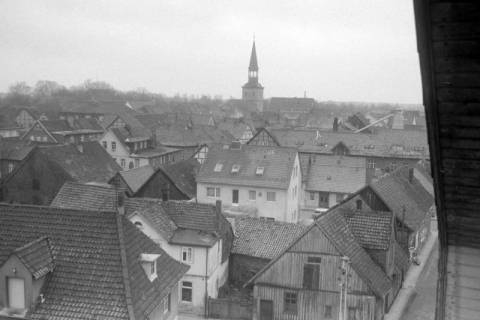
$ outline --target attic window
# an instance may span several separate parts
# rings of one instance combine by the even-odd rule
[[[256,170],[256,175],[259,175],[260,176],[264,174],[264,167],[257,167]]]
[[[220,162],[216,164],[214,170],[214,172],[221,172],[223,168],[223,163],[220,163]]]
[[[140,256],[140,260],[143,268],[146,274],[150,281],[156,280],[157,276],[157,267],[156,269],[157,260],[160,256],[160,254],[141,254]]]
[[[240,165],[235,164],[232,166],[231,173],[238,173],[240,169]]]

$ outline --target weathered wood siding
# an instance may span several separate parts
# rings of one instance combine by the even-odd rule
[[[432,171],[435,183],[436,202],[440,243],[439,276],[436,319],[478,319],[480,311],[478,307],[480,300],[478,263],[464,258],[477,258],[480,245],[480,216],[478,212],[480,193],[480,18],[480,2],[476,0],[454,1],[434,1],[414,0],[417,29],[418,48],[422,74],[423,94],[432,162]]]
[[[254,319],[259,319],[258,311],[260,299],[271,300],[273,303],[274,319],[285,320],[303,320],[326,319],[338,319],[340,297],[339,293],[310,291],[297,291],[297,314],[288,313],[284,312],[284,292],[296,292],[289,289],[274,287],[269,287],[260,285],[256,287],[255,296],[259,298],[254,301]],[[361,295],[348,295],[347,300],[347,306],[351,308],[355,308],[356,319],[361,320],[375,320],[375,299],[373,296]],[[331,318],[325,318],[326,306],[331,306]]]

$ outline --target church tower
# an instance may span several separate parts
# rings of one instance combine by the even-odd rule
[[[256,111],[263,112],[263,89],[264,89],[258,81],[258,65],[256,52],[255,41],[253,43],[248,71],[248,81],[242,88],[242,100],[249,106],[254,107]]]

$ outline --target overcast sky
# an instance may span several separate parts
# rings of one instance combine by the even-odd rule
[[[122,91],[144,87],[150,91],[172,95],[177,93],[221,95],[225,98],[240,97],[242,85],[246,82],[247,70],[253,35],[256,39],[260,82],[265,88],[265,97],[278,96],[303,96],[305,89],[308,96],[321,100],[372,101],[421,103],[421,86],[416,43],[412,0],[318,0],[306,1],[212,0],[92,1],[0,0],[0,91],[6,91],[9,85],[17,81],[25,81],[31,85],[42,79],[53,80],[68,86],[79,84],[86,79],[104,80]]]

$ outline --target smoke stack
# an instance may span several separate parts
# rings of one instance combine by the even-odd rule
[[[413,183],[414,174],[414,170],[413,168],[409,168],[408,177],[409,183]]]

